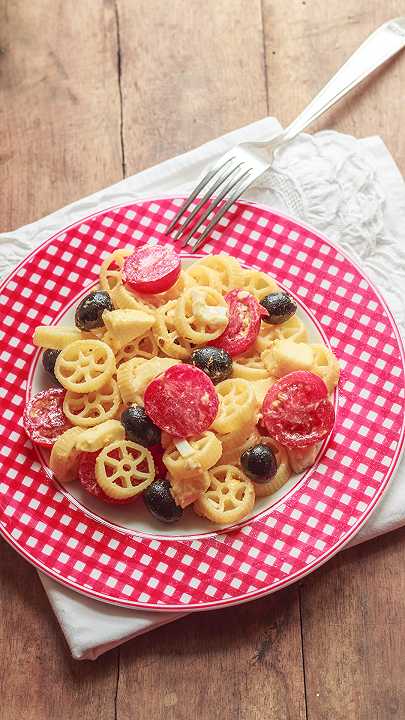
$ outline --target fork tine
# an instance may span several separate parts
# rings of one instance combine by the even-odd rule
[[[175,216],[170,223],[165,232],[166,236],[170,233],[177,223],[182,214],[184,213],[193,201],[210,180],[214,177],[214,175],[225,167],[230,161],[234,159],[232,156],[227,159],[218,166],[218,163],[208,171],[181,206]]]
[[[200,218],[198,222],[189,232],[182,246],[185,247],[189,242],[193,236],[205,221],[212,212],[216,209],[219,204],[231,190],[238,186],[241,181],[250,173],[250,168],[234,179],[231,182],[225,185],[225,186],[219,194],[213,198],[213,202],[209,206]]]
[[[221,185],[242,166],[242,161],[239,164],[234,166],[224,174],[220,174],[220,176],[211,187],[210,186],[197,205],[183,223],[178,229],[173,237],[173,241],[177,241],[182,235],[206,202]]]
[[[202,234],[191,246],[191,252],[194,253],[199,248],[211,231],[229,209],[251,184],[252,180],[249,176],[246,178],[244,183],[240,184],[243,179],[243,176],[229,199],[214,216],[209,224]],[[250,175],[250,169],[245,175]]]

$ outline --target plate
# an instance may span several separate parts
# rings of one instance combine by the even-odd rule
[[[2,300],[5,310],[0,320],[1,362],[0,372],[1,422],[0,533],[31,563],[58,581],[93,598],[129,607],[159,610],[207,609],[243,602],[280,589],[315,569],[340,549],[360,528],[380,500],[399,460],[404,442],[404,354],[398,330],[381,296],[353,261],[317,232],[258,204],[239,202],[212,238],[215,244],[204,244],[203,253],[227,252],[244,264],[268,272],[295,297],[315,340],[318,336],[335,351],[342,368],[341,382],[335,395],[336,423],[331,437],[325,442],[313,467],[302,476],[295,476],[278,494],[256,506],[253,515],[232,528],[218,528],[191,516],[179,527],[161,528],[138,505],[133,516],[128,508],[110,509],[81,495],[77,486],[55,486],[46,464],[47,457],[32,446],[22,430],[21,417],[26,399],[44,385],[39,359],[41,353],[30,343],[35,325],[67,322],[78,299],[96,283],[100,264],[109,252],[128,243],[168,241],[161,234],[183,200],[177,197],[155,199],[113,208],[83,219],[47,240],[15,269],[2,284]]]

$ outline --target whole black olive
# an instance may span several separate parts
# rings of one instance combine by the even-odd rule
[[[81,330],[88,331],[103,326],[102,313],[106,310],[112,311],[114,308],[110,296],[106,291],[97,290],[90,293],[81,301],[76,310],[75,317],[75,325]]]
[[[218,383],[230,377],[233,369],[232,357],[223,349],[212,346],[207,346],[193,350],[191,357],[191,363],[208,375],[214,384]]]
[[[291,296],[285,292],[274,292],[276,293],[271,293],[262,299],[260,303],[268,312],[268,316],[262,316],[262,320],[267,323],[274,324],[280,324],[285,322],[293,316],[297,309],[297,305]]]
[[[61,351],[56,349],[45,349],[42,355],[42,363],[44,368],[49,375],[59,384],[59,383],[55,376],[54,371],[56,360]]]
[[[243,452],[241,456],[241,466],[246,475],[252,480],[257,483],[264,483],[269,481],[277,473],[277,462],[273,451],[269,446],[262,444],[258,444]]]
[[[175,522],[182,517],[183,511],[175,502],[170,490],[171,487],[169,481],[164,479],[156,479],[147,487],[143,494],[144,501],[147,508],[151,513],[155,517],[162,522],[171,523]]]
[[[142,406],[130,405],[121,415],[121,423],[125,430],[127,439],[140,444],[147,448],[160,443],[161,437],[161,431],[152,421],[146,413]]]

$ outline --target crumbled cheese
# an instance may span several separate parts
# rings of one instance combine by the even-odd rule
[[[180,439],[174,441],[175,446],[180,454],[183,458],[187,458],[194,454],[194,450],[189,442],[185,439]]]
[[[197,288],[193,288],[191,293],[192,301],[192,312],[196,320],[207,324],[211,327],[225,327],[228,323],[228,311],[226,307],[220,306],[208,306],[205,302],[204,294],[200,292]]]
[[[250,294],[249,292],[245,290],[242,290],[238,293],[237,298],[240,300],[246,299]]]

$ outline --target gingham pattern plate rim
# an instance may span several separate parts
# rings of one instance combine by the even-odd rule
[[[368,519],[380,500],[398,464],[404,448],[404,413],[395,450],[390,463],[377,489],[364,509],[341,538],[297,571],[259,588],[253,588],[249,591],[215,600],[206,599],[202,602],[171,602],[166,599],[155,603],[145,600],[132,600],[121,594],[120,598],[107,592],[101,592],[60,574],[24,547],[12,535],[10,529],[0,522],[0,533],[21,555],[46,574],[63,584],[87,596],[122,606],[143,609],[178,612],[180,610],[202,610],[241,603],[268,594],[288,585],[311,572],[325,562],[343,547]],[[381,305],[389,321],[391,330],[396,340],[401,361],[401,376],[404,377],[404,358],[402,342],[393,317],[380,293],[365,275],[357,263],[318,231],[299,221],[259,203],[240,201],[236,206],[251,215],[257,212],[262,212],[272,218],[273,227],[293,226],[304,234],[312,236],[322,244],[330,247],[361,276]],[[122,211],[141,206],[147,208],[154,204],[161,205],[167,202],[178,203],[182,197],[177,195],[161,195],[151,198],[142,198],[131,203],[119,204],[93,213],[56,232],[28,255],[1,283],[0,289],[6,288],[16,274],[39,253],[50,245],[52,241],[89,221]],[[242,262],[246,261],[239,253],[234,253]],[[210,247],[214,252],[225,248]],[[305,300],[300,298],[305,308]],[[129,240],[123,239],[122,245]]]

